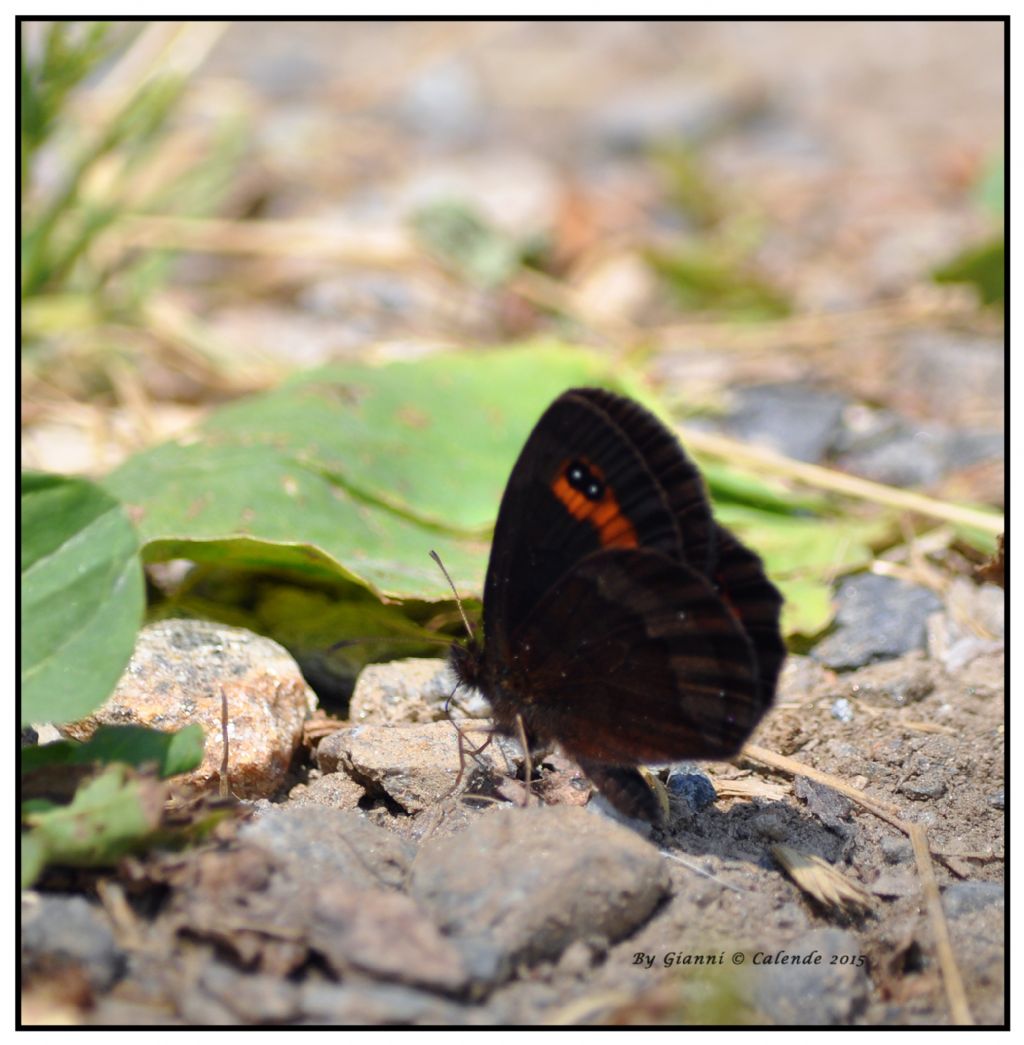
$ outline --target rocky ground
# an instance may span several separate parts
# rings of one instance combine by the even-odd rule
[[[79,878],[72,896],[56,871],[22,901],[26,1013],[80,1005],[79,1016],[94,1024],[381,1023],[395,1024],[732,1023],[859,1025],[946,1024],[952,1019],[911,843],[901,831],[824,783],[769,770],[755,758],[675,770],[666,777],[670,816],[664,831],[615,822],[574,767],[555,753],[540,761],[528,805],[516,745],[499,741],[471,762],[458,790],[459,743],[443,704],[451,683],[442,660],[373,665],[360,677],[346,723],[331,723],[314,749],[303,747],[273,800],[246,801],[213,841],[196,849],[126,861],[118,874]],[[751,743],[832,776],[926,828],[952,947],[973,1018],[984,1025],[1003,1022],[1004,991],[1002,591],[963,580],[943,603],[907,585],[900,636],[885,627],[886,597],[878,597],[809,656],[790,656],[777,701]],[[182,621],[150,626],[136,654],[180,679],[176,690],[156,670],[145,675],[171,709],[246,672],[246,689],[266,705],[260,674],[281,680],[281,650],[220,626]],[[854,908],[829,906],[788,879],[774,853],[779,845],[822,858],[863,890]],[[239,778],[259,790],[249,758],[280,777],[266,744],[251,754],[238,750]],[[284,739],[295,736],[292,700],[272,713]],[[202,653],[228,643],[251,654],[227,665]],[[124,696],[111,704],[120,722],[126,717]],[[195,670],[181,673],[182,649]]]

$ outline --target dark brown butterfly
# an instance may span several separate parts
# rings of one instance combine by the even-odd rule
[[[490,702],[497,730],[515,736],[520,720],[530,744],[559,745],[617,809],[656,822],[659,805],[635,766],[697,758],[726,758],[736,753],[771,704],[785,652],[779,626],[782,597],[766,577],[759,558],[713,520],[701,475],[667,427],[636,402],[601,389],[570,389],[555,400],[536,424],[512,471],[500,507],[484,590],[484,644],[453,645],[449,659],[460,682],[478,688]]]

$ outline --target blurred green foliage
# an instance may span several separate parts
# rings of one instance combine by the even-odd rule
[[[427,250],[469,283],[485,289],[495,288],[507,282],[535,250],[535,245],[518,242],[496,228],[470,205],[461,201],[441,200],[419,210],[413,215],[412,224],[414,231]]]
[[[1004,156],[1000,153],[992,157],[975,185],[973,194],[979,205],[993,215],[1000,227],[998,233],[982,243],[968,247],[933,272],[933,278],[940,283],[968,284],[974,287],[984,305],[999,305],[1004,301],[1006,264],[1005,249],[1005,234],[1002,228],[1005,210],[1004,176],[1005,166]]]
[[[26,748],[21,755],[21,772],[30,772],[48,766],[119,762],[138,767],[148,764],[154,765],[160,778],[165,778],[194,769],[201,763],[205,744],[203,729],[196,723],[172,733],[131,725],[100,726],[88,741],[63,740],[40,746]]]
[[[754,254],[761,238],[762,220],[748,202],[739,206],[709,174],[697,148],[674,142],[656,149],[651,159],[663,180],[669,200],[691,230],[676,246],[649,250],[647,259],[671,291],[680,307],[688,311],[711,311],[746,320],[772,319],[790,314],[791,308],[787,295],[758,270]]]
[[[22,24],[19,78],[21,90],[21,291],[23,302],[23,343],[30,344],[49,333],[92,328],[106,318],[131,319],[137,307],[166,276],[169,257],[156,252],[109,251],[103,254],[94,249],[102,235],[133,214],[196,216],[214,209],[228,186],[247,135],[238,118],[222,119],[211,133],[206,156],[184,168],[167,160],[172,118],[180,106],[188,82],[180,73],[156,66],[131,87],[82,104],[94,78],[127,53],[141,28],[133,23],[55,21]]]

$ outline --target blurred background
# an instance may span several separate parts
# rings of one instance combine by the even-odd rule
[[[996,22],[634,22],[22,23],[23,458],[34,469],[102,475],[139,448],[188,430],[214,403],[273,385],[292,370],[331,360],[414,357],[452,346],[483,346],[550,334],[638,363],[682,418],[883,482],[996,506],[1002,502],[1002,238],[1003,24]]]

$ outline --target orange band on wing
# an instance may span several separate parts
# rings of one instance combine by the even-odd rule
[[[570,485],[563,467],[551,487],[552,491],[574,518],[590,523],[596,530],[602,547],[637,547],[639,543],[635,528],[622,511],[610,487],[606,484],[600,499],[593,501]]]

